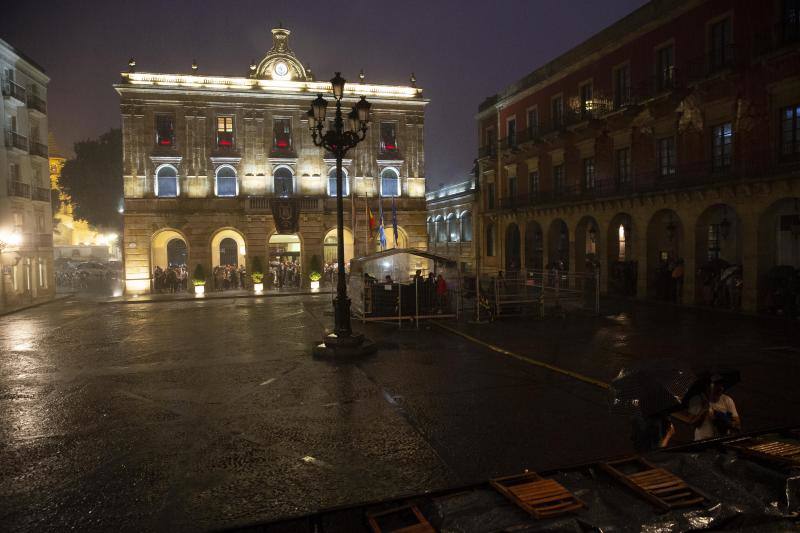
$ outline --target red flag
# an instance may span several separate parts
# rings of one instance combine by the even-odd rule
[[[369,207],[368,202],[366,206],[367,210],[367,214],[368,224],[370,235],[371,237],[377,225],[377,222],[370,208]]]

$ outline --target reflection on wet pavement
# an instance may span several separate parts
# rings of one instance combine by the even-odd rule
[[[66,300],[0,318],[0,523],[11,530],[206,530],[300,514],[326,507],[391,497],[477,481],[530,468],[542,469],[630,451],[627,423],[609,417],[604,393],[599,389],[498,354],[435,328],[397,330],[395,326],[370,325],[368,332],[382,347],[377,355],[352,365],[312,360],[309,347],[322,337],[322,326],[331,322],[328,296],[138,304],[101,304],[91,295],[77,295]],[[679,320],[647,310],[595,319],[499,324],[471,329],[472,334],[599,379],[607,379],[624,360],[677,349],[686,357],[706,356],[740,365],[745,382],[733,392],[747,423],[776,422],[782,415],[767,407],[772,398],[789,393],[787,377],[775,369],[796,368],[796,354],[762,348],[797,345],[789,329],[781,335],[765,326],[733,325],[718,354],[704,338],[723,328],[716,319]]]

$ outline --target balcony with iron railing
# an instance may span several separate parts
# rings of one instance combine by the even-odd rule
[[[6,147],[19,150],[27,153],[29,149],[29,145],[27,137],[21,135],[14,131],[7,131],[5,138],[5,143]]]
[[[790,48],[796,48],[800,41],[800,19],[796,18],[792,19],[788,17],[787,18],[766,31],[756,33],[754,37],[754,55],[757,57],[781,52]]]
[[[36,95],[30,94],[32,95],[28,95],[27,101],[27,105],[30,110],[37,112],[43,115],[47,115],[47,104],[45,100]]]
[[[493,142],[489,144],[481,147],[479,147],[478,154],[478,158],[494,157],[497,153],[497,145]]]
[[[11,80],[5,80],[2,85],[2,92],[4,97],[16,99],[19,103],[24,104],[26,103],[26,89],[22,86]]]
[[[49,202],[51,201],[51,192],[50,188],[40,187],[33,187],[32,190],[32,200],[36,201]]]
[[[12,197],[27,198],[31,198],[31,188],[30,184],[14,180],[8,181],[8,196]]]
[[[42,143],[33,141],[29,143],[29,153],[34,156],[43,157],[41,158],[48,159],[48,146]]]

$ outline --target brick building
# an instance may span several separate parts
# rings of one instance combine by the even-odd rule
[[[315,94],[330,92],[330,83],[314,81],[311,71],[294,55],[289,46],[289,29],[272,29],[272,47],[260,62],[251,64],[248,75],[237,77],[204,75],[194,63],[191,75],[138,73],[134,61],[115,88],[121,97],[124,187],[124,242],[126,287],[129,293],[148,292],[154,268],[185,262],[191,270],[199,263],[208,271],[219,264],[246,265],[248,258],[261,257],[263,261],[295,261],[305,273],[314,254],[322,261],[333,259],[336,247],[335,160],[312,142],[306,113]],[[362,75],[347,84],[343,102],[348,109],[364,94],[373,106],[367,139],[350,152],[345,162],[345,246],[347,259],[373,252],[379,247],[377,236],[366,236],[366,201],[377,214],[379,197],[396,197],[400,246],[426,246],[423,126],[426,101],[412,76],[410,86],[370,85]],[[388,247],[394,246],[392,231],[388,231]],[[384,200],[385,212],[392,202]]]
[[[794,0],[755,2],[744,0],[654,0],[483,102],[479,108],[480,164],[479,265],[483,273],[559,265],[575,273],[599,264],[603,292],[755,310],[776,307],[776,272],[796,272],[800,264],[800,21],[800,3]]]

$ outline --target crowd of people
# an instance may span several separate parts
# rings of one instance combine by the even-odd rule
[[[269,271],[265,274],[265,283],[267,287],[281,288],[288,287],[300,288],[302,284],[302,276],[299,263],[289,260],[275,261],[270,263]]]
[[[247,280],[247,272],[245,267],[228,264],[226,265],[219,265],[215,267],[212,272],[214,285],[214,290],[218,291],[234,289],[246,289],[248,285]]]
[[[188,290],[188,280],[189,274],[185,264],[179,265],[170,265],[164,269],[157,265],[153,273],[153,288],[155,292],[162,293],[169,293],[184,292]]]

